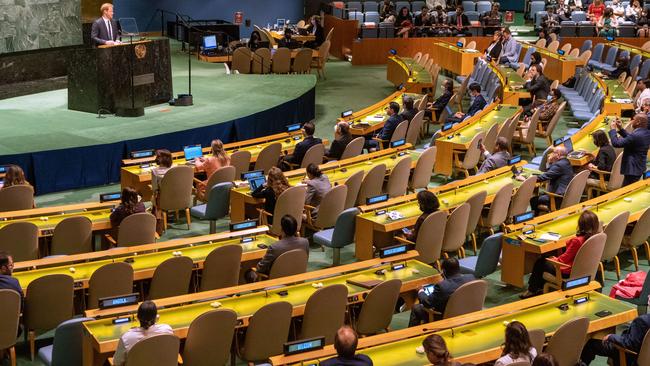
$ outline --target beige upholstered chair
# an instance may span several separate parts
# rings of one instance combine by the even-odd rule
[[[0,292],[0,324],[2,324],[2,328],[0,330],[0,351],[6,350],[9,356],[9,360],[12,366],[16,366],[16,355],[15,350],[16,336],[18,333],[21,308],[21,299],[18,293],[12,290],[2,289]]]
[[[206,185],[205,190],[195,190],[195,206],[197,201],[208,202],[209,198],[209,194],[212,187],[217,184],[227,182],[232,182],[237,179],[236,174],[236,168],[233,166],[223,166],[215,171],[208,179]],[[198,184],[202,184],[202,181],[194,177],[194,182]]]
[[[443,315],[443,319],[450,318],[482,310],[487,293],[488,283],[484,280],[476,280],[465,283],[456,289],[449,298]]]
[[[242,359],[250,363],[266,361],[269,357],[283,353],[283,346],[288,338],[292,314],[292,305],[285,301],[279,301],[270,303],[257,310],[250,319],[244,341],[243,348],[239,348],[239,352]]]
[[[628,210],[620,213],[616,216],[608,223],[603,232],[607,235],[607,237],[602,255],[600,260],[599,267],[603,280],[605,279],[605,275],[603,262],[614,260],[617,279],[620,280],[620,264],[618,256],[626,229],[630,213]]]
[[[350,176],[345,182],[344,185],[348,187],[345,202],[344,209],[347,209],[356,206],[357,200],[363,179],[364,179],[364,171],[358,171]]]
[[[377,164],[372,167],[367,173],[364,178],[359,191],[357,198],[357,205],[365,205],[367,198],[379,195],[382,191],[383,182],[386,172],[386,168],[385,164]]]
[[[586,65],[589,59],[591,58],[592,52],[591,50],[587,50],[585,51],[579,55],[578,59],[579,63],[584,64]]]
[[[605,233],[599,233],[590,237],[579,249],[574,260],[574,264],[571,268],[569,279],[573,279],[588,276],[594,279],[597,272],[607,237]],[[544,273],[543,278],[547,281],[544,287],[544,292],[548,292],[550,288],[560,289],[563,279],[560,269],[566,265],[558,261],[547,258],[546,260],[555,266],[556,270],[556,274]]]
[[[539,48],[545,48],[546,44],[546,40],[544,39],[540,39],[536,41],[535,46]]]
[[[232,59],[232,64],[231,68],[233,71],[237,71],[241,74],[247,74],[251,73],[251,66],[252,54],[250,50],[246,47],[239,47],[233,52]]]
[[[98,300],[101,298],[128,294],[133,293],[133,269],[129,264],[122,262],[115,262],[104,265],[93,272],[89,280],[88,289],[88,296],[87,309],[94,309],[98,308]]]
[[[466,233],[466,238],[470,237],[472,241],[472,247],[474,254],[478,253],[476,235],[476,229],[481,218],[482,212],[486,201],[487,195],[487,191],[480,191],[471,196],[466,202],[470,205],[470,210],[468,218]]]
[[[191,258],[184,256],[170,258],[164,261],[157,266],[154,272],[149,290],[149,294],[148,298],[151,300],[182,295],[187,294],[189,289],[193,266],[193,262]]]
[[[550,192],[545,193],[551,197],[550,204],[550,209],[546,210],[551,212],[571,206],[580,203],[582,195],[585,189],[587,180],[590,173],[590,170],[584,170],[574,176],[567,186],[566,190],[564,195],[560,195]],[[556,205],[556,200],[552,198],[562,198],[562,202],[559,208]],[[544,210],[543,206],[540,206],[540,210]]]
[[[356,331],[361,335],[368,335],[375,334],[381,331],[387,331],[391,321],[392,317],[401,289],[401,281],[398,279],[393,279],[381,283],[372,289],[368,294],[362,306],[356,325]]]
[[[556,52],[559,46],[559,41],[555,40],[553,40],[548,44],[547,48],[549,51]]]
[[[319,289],[310,296],[305,306],[300,339],[307,339],[320,336],[325,336],[326,344],[332,344],[337,330],[344,324],[347,307],[347,300],[348,290],[346,286],[342,284],[335,284]]]
[[[270,73],[272,61],[272,57],[270,49],[266,48],[258,48],[252,57],[252,67],[253,73],[258,74],[266,74]]]
[[[286,74],[290,73],[291,69],[291,50],[285,47],[281,47],[277,49],[273,55],[272,60],[272,72],[276,74]]]
[[[417,52],[413,57],[414,61],[419,63],[419,62],[422,57],[422,52]]]
[[[650,209],[645,209],[635,224],[629,236],[625,236],[623,242],[623,247],[631,251],[634,260],[635,270],[638,270],[638,255],[637,248],[642,245],[644,246],[646,257],[650,262],[650,246],[648,243],[648,239],[650,236]]]
[[[374,140],[378,142],[378,149],[380,150],[388,147],[390,143],[398,140],[405,139],[409,124],[409,121],[401,121],[395,129],[392,135],[390,140],[383,140],[378,137],[373,137],[373,141]]]
[[[38,259],[38,242],[39,230],[37,226],[30,222],[14,222],[0,228],[0,250],[5,251],[11,254],[15,262],[28,261]]]
[[[514,187],[512,183],[508,183],[499,188],[490,206],[487,216],[481,218],[480,227],[486,229],[493,235],[495,233],[493,228],[496,226],[501,226],[505,223]]]
[[[537,126],[536,137],[545,138],[548,142],[548,146],[551,146],[553,142],[552,134],[559,121],[559,119],[562,115],[566,107],[566,102],[562,102],[558,108],[557,112],[555,114],[549,122],[545,128],[538,120]],[[534,125],[531,124],[531,128],[534,128]]]
[[[299,166],[295,164],[288,163],[291,168],[294,169],[300,168],[305,169],[310,164],[320,165],[322,163],[325,150],[325,146],[321,143],[312,146],[308,149],[304,156],[300,165]]]
[[[509,219],[515,216],[523,213],[527,211],[529,204],[530,200],[533,196],[537,180],[537,176],[531,176],[524,181],[519,187],[513,196],[508,210],[508,217]]]
[[[194,171],[193,167],[185,166],[174,166],[168,170],[162,179],[159,185],[159,208],[162,212],[163,222],[163,226],[166,231],[167,225],[167,212],[185,211],[188,228],[189,231],[191,223],[190,208],[192,205],[192,184],[194,175]]]
[[[413,192],[419,189],[426,189],[431,180],[431,178],[436,158],[436,146],[428,147],[424,152],[422,152],[416,163],[409,185],[409,190],[413,191]]]
[[[34,207],[34,190],[32,186],[28,184],[21,185],[9,186],[0,190],[0,212],[12,211],[30,209]]]
[[[310,68],[312,60],[312,56],[313,52],[312,49],[307,48],[303,48],[297,52],[291,70],[293,73],[302,74],[310,74]]]
[[[150,213],[144,212],[128,215],[119,225],[117,241],[116,241],[109,235],[105,236],[114,246],[125,247],[140,245],[154,243],[156,240],[156,217]]]
[[[405,195],[408,187],[409,180],[412,161],[410,156],[403,156],[392,169],[390,174],[388,180],[386,187],[386,193],[388,193],[390,198],[397,197]]]
[[[632,350],[626,349],[612,342],[615,347],[619,349],[619,365],[625,365],[626,357],[627,357],[626,353],[632,354],[637,356],[636,364],[640,366],[645,366],[650,365],[650,332],[646,332],[638,354]]]
[[[231,160],[231,166],[235,167],[235,179],[240,179],[241,173],[249,171],[251,159],[251,155],[250,151],[244,150],[240,150],[235,152],[230,156]]]
[[[423,55],[418,62],[419,65],[424,66],[430,57],[428,53],[424,54]]]
[[[533,157],[536,155],[535,147],[535,143],[536,127],[539,119],[540,109],[536,109],[531,118],[528,125],[524,128],[521,124],[516,126],[516,132],[512,140],[513,143],[526,146],[529,154]]]
[[[610,192],[622,187],[624,176],[622,175],[620,170],[622,162],[623,153],[619,153],[613,164],[611,172],[598,170],[598,169],[592,170],[600,177],[597,179],[587,179],[587,192],[588,198],[594,197],[594,192]],[[605,178],[609,175],[609,179]]]
[[[281,154],[282,148],[282,143],[274,143],[268,145],[262,149],[258,155],[257,159],[254,166],[254,170],[263,170],[266,175],[272,166],[276,166]]]
[[[234,244],[218,247],[209,253],[204,262],[201,278],[200,291],[207,291],[234,286],[238,285],[241,260],[243,250],[241,245]]]
[[[460,171],[464,174],[466,178],[470,176],[469,170],[475,170],[479,162],[481,156],[481,152],[478,145],[479,141],[483,140],[485,136],[485,133],[481,132],[474,137],[470,143],[469,148],[465,151],[453,151],[453,169],[456,171]],[[460,157],[463,153],[464,155],[461,162]]]
[[[395,237],[398,241],[414,245],[419,254],[417,260],[428,264],[437,263],[440,259],[445,228],[447,220],[447,213],[444,211],[439,211],[429,214],[421,225],[415,243],[401,237]]]
[[[274,223],[271,227],[270,231],[273,235],[280,236],[282,233],[279,220],[286,214],[293,216],[298,221],[298,229],[300,229],[306,193],[306,188],[303,186],[296,186],[294,187],[290,187],[280,194],[280,195],[277,199],[273,214],[269,213],[262,209],[260,209],[260,221],[262,225],[267,225],[269,221],[268,219],[269,215],[274,217]]]
[[[329,52],[331,44],[331,40],[327,40],[318,48],[318,58],[312,61],[311,68],[316,70],[320,79],[321,75],[324,80],[325,78],[325,67],[327,60],[329,56]],[[329,34],[331,34],[331,30]]]
[[[363,137],[358,137],[354,139],[347,145],[342,154],[340,160],[345,160],[362,154],[364,144],[365,140]]]
[[[421,111],[417,112],[408,125],[407,131],[405,136],[406,142],[414,146],[417,144],[422,128],[424,121],[424,117],[425,111]]]
[[[584,346],[587,335],[589,324],[589,319],[585,317],[580,317],[571,320],[563,324],[554,334],[550,339],[546,348],[545,352],[554,356],[558,362],[559,366],[574,366],[579,362],[581,353]]]
[[[35,347],[35,339],[37,334],[46,332],[56,328],[61,323],[72,318],[73,314],[73,278],[67,275],[61,274],[54,274],[38,278],[30,283],[27,288],[23,311],[23,321],[26,338],[29,342],[31,360],[34,361]]]
[[[51,255],[70,255],[75,254],[88,253],[92,251],[92,223],[90,219],[84,216],[73,216],[64,219],[55,226],[52,238],[51,251]]]
[[[574,48],[567,54],[571,57],[578,58],[580,54],[580,49],[578,48]]]
[[[546,335],[544,329],[529,329],[528,332],[529,338],[531,342],[531,344],[536,350],[538,355],[542,353],[543,351],[544,344],[546,340]]]
[[[572,47],[571,43],[565,43],[561,48],[562,51],[564,51],[565,55],[568,55],[570,52],[572,48]]]
[[[237,314],[233,311],[229,309],[220,309],[206,312],[200,315],[195,319],[190,324],[183,352],[183,366],[225,365],[229,360],[231,356],[231,347],[237,321]]]
[[[476,48],[476,41],[470,41],[465,48],[471,50],[475,50]]]
[[[465,240],[466,228],[468,224],[469,215],[470,211],[470,207],[468,203],[464,203],[453,210],[448,217],[446,225],[442,251],[444,256],[448,258],[448,252],[457,252],[460,258],[465,256],[463,247]]]
[[[347,185],[339,185],[334,187],[324,195],[318,208],[318,213],[315,219],[312,214],[315,207],[305,205],[307,217],[306,218],[306,226],[315,231],[319,231],[325,229],[334,227],[339,214],[344,210],[348,189]]]
[[[172,334],[158,334],[143,339],[134,344],[131,349],[127,352],[125,366],[153,365],[160,366],[178,366],[178,354],[180,346],[180,342],[179,338]]]
[[[307,270],[308,258],[309,254],[301,249],[294,249],[281,254],[273,263],[270,270],[268,278],[273,279],[289,276],[305,273]]]
[[[487,132],[484,139],[483,144],[484,145],[486,150],[490,152],[494,151],[496,144],[496,140],[498,135],[499,129],[499,124],[494,124]]]

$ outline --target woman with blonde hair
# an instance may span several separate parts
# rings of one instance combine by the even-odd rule
[[[197,184],[198,193],[197,194],[198,198],[202,200],[205,195],[208,181],[214,172],[223,167],[230,165],[230,158],[226,152],[223,144],[221,140],[216,139],[211,142],[211,155],[206,157],[201,157],[196,160],[195,167],[197,171],[205,171],[206,175],[206,179]]]
[[[266,212],[273,213],[274,211],[277,199],[284,191],[290,187],[288,180],[280,169],[276,167],[272,167],[268,173],[266,182],[251,193],[254,198],[265,198],[264,209]],[[273,224],[273,218],[271,215],[268,219],[269,224]]]

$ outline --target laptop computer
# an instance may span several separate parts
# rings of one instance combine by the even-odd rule
[[[188,163],[192,163],[196,160],[195,159],[203,156],[202,148],[200,144],[196,145],[192,145],[186,146],[184,148],[184,154],[185,158]]]
[[[258,177],[254,177],[248,180],[251,192],[254,191],[261,186],[266,183],[266,179],[264,176],[260,176]]]

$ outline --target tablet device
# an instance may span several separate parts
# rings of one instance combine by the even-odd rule
[[[256,190],[257,188],[261,186],[266,182],[266,178],[263,176],[260,176],[249,179],[248,181],[250,188],[251,192]]]

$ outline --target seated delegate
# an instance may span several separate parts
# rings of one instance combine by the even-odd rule
[[[329,149],[326,149],[325,156],[327,159],[334,160],[340,160],[347,146],[354,138],[350,132],[350,128],[348,122],[340,122],[335,125],[334,140],[331,144]]]
[[[546,191],[559,195],[564,195],[567,187],[574,175],[573,169],[570,162],[567,158],[567,152],[565,146],[556,146],[548,155],[547,161],[548,167],[546,171],[537,177],[537,183],[548,182]],[[550,210],[550,195],[544,194],[538,197],[536,196],[531,198],[531,208],[538,214],[540,210],[540,206],[544,206]],[[556,200],[557,208],[562,201]],[[516,178],[520,180],[526,180],[520,176]]]
[[[256,188],[251,194],[254,198],[264,198],[264,210],[267,212],[272,214],[274,211],[277,199],[284,191],[290,187],[288,180],[280,169],[276,167],[272,167],[268,172],[266,182],[262,185]],[[268,219],[269,224],[273,224],[273,216],[269,216]]]
[[[472,99],[471,105],[470,106],[466,113],[461,112],[457,112],[452,116],[448,118],[447,122],[455,123],[460,122],[467,118],[472,116],[484,109],[487,103],[481,93],[481,87],[478,83],[474,83],[469,86],[469,93]]]
[[[387,107],[386,111],[388,118],[385,122],[383,128],[374,136],[380,139],[385,141],[389,141],[400,122],[402,122],[402,118],[399,114],[400,108],[399,104],[395,102],[390,102],[389,106]],[[367,138],[365,142],[364,147],[370,151],[374,151],[379,147],[378,142],[372,139]],[[384,144],[383,148],[387,148],[387,144]]]
[[[502,167],[507,165],[511,157],[509,153],[509,145],[508,140],[504,137],[499,137],[496,142],[493,154],[486,150],[485,146],[481,143],[479,147],[482,154],[485,158],[478,171],[477,174],[482,174]]]
[[[313,146],[322,143],[322,139],[314,137],[315,130],[315,126],[313,122],[306,122],[303,126],[302,130],[304,138],[303,140],[296,144],[293,154],[287,155],[283,158],[280,167],[286,171],[291,169],[291,166],[289,164],[297,165],[301,165],[304,157],[308,150]]]
[[[414,228],[410,230],[406,228],[403,229],[406,239],[413,242],[417,241],[418,234],[421,226],[425,219],[431,214],[439,210],[440,205],[439,201],[436,195],[432,191],[424,190],[417,193],[416,197],[418,202],[418,207],[422,213],[416,221]]]

